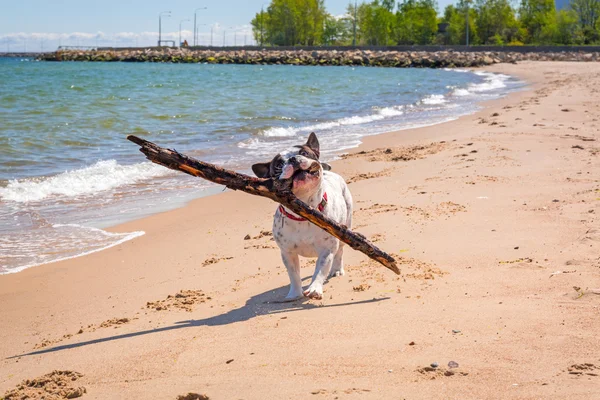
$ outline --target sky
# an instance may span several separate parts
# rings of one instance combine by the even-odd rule
[[[207,45],[216,45],[249,45],[254,43],[249,22],[263,5],[266,10],[270,0],[180,0],[174,1],[142,0],[108,0],[94,1],[72,0],[12,0],[3,2],[0,6],[0,51],[53,51],[59,46],[140,46],[157,45],[159,12],[171,10],[171,16],[162,18],[162,39],[179,41],[179,27],[181,23],[182,40],[186,38],[189,44],[193,44],[193,28],[194,10],[207,7],[197,11],[198,45]],[[333,15],[343,15],[350,0],[324,0],[327,11]],[[438,0],[438,11],[440,11],[453,0]]]

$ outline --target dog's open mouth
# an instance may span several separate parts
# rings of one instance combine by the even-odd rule
[[[293,181],[302,181],[310,177],[318,177],[319,175],[319,169],[317,168],[312,168],[308,170],[304,170],[300,169],[296,170],[292,176]]]

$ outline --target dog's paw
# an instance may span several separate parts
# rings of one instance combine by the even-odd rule
[[[296,300],[304,298],[303,297],[303,295],[289,295],[285,297],[281,302],[291,302]]]
[[[309,298],[312,299],[318,300],[322,299],[323,293],[323,288],[321,284],[317,284],[313,283],[303,292],[304,296]]]
[[[291,288],[287,295],[283,301],[286,302],[290,302],[299,299],[303,298],[303,296],[302,289],[300,288],[296,290]]]
[[[329,278],[336,277],[344,276],[345,274],[345,272],[343,268],[338,270],[330,272]]]

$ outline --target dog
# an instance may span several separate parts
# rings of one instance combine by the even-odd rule
[[[343,254],[343,243],[325,231],[280,205],[274,215],[273,228],[273,236],[281,251],[281,255],[290,279],[290,289],[284,301],[293,301],[304,296],[313,299],[322,299],[324,282],[328,277],[344,275]],[[258,178],[292,179],[292,192],[296,197],[338,223],[351,228],[353,202],[351,194],[344,179],[339,175],[331,171],[328,165],[320,162],[320,145],[316,135],[313,131],[305,144],[294,147],[275,156],[270,162],[254,164],[251,168]],[[303,291],[300,273],[299,256],[317,258],[315,270],[310,285]]]

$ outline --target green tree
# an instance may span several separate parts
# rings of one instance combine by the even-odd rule
[[[377,0],[375,0],[370,3],[362,3],[358,5],[356,10],[357,36],[357,45],[384,45],[393,44],[393,37],[392,33],[394,21],[393,13],[387,8],[389,4],[385,5]],[[355,13],[354,6],[351,2],[347,9],[348,14],[352,19],[352,25],[353,21]]]
[[[264,42],[266,42],[277,45],[318,45],[322,43],[327,13],[324,6],[324,0],[272,0],[268,8],[266,13],[257,13],[251,23],[253,30],[253,35],[258,42],[262,36]]]
[[[556,32],[554,40],[555,43],[567,45],[576,44],[578,40],[578,18],[576,13],[572,10],[561,10],[557,13],[556,22]]]
[[[336,18],[330,15],[325,18],[325,23],[323,35],[323,44],[328,45],[351,45],[351,39],[353,21],[347,16],[340,18]]]
[[[579,26],[578,35],[584,44],[591,44],[596,43],[600,40],[598,29],[600,26],[599,22],[600,16],[600,0],[571,0],[570,6],[577,16]]]
[[[460,0],[456,6],[450,5],[446,7],[442,21],[449,24],[447,28],[447,43],[450,44],[463,45],[466,43],[467,25],[467,9],[469,14],[468,22],[469,42],[471,44],[478,44],[481,42],[477,33],[476,21],[477,17],[476,10],[470,6],[466,0]]]
[[[527,43],[542,44],[551,43],[556,34],[556,12],[554,0],[522,0],[519,13],[521,25],[525,30],[526,35],[525,39]]]
[[[398,44],[418,44],[423,45],[433,43],[438,29],[437,22],[437,6],[434,0],[406,0],[400,4],[396,13],[396,40]]]
[[[476,0],[474,6],[476,13],[476,19],[475,24],[477,28],[478,35],[482,43],[504,44],[513,41],[517,36],[519,31],[519,27],[514,10],[511,6],[508,0]]]

